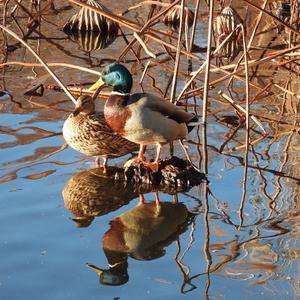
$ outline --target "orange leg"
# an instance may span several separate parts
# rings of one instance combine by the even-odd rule
[[[143,164],[144,160],[144,155],[146,147],[146,145],[140,144],[140,147],[138,157],[135,157],[127,161],[124,165],[124,167],[129,167],[133,164],[137,162],[142,162]]]
[[[160,155],[162,151],[162,147],[159,145],[157,148],[157,153],[155,161],[150,163],[146,162],[143,162],[144,165],[152,170],[152,172],[156,173],[157,171],[158,173],[159,167]]]
[[[144,204],[145,201],[144,196],[145,195],[141,194],[139,196],[139,201],[138,205],[140,205]]]
[[[101,164],[100,159],[99,157],[96,157],[95,162],[96,167],[101,168]]]
[[[158,191],[155,191],[155,200],[156,206],[160,206],[160,202],[158,194]]]
[[[104,159],[103,166],[103,173],[106,174],[107,173],[108,163],[108,156],[104,156],[103,159]]]
[[[103,172],[104,174],[107,173],[108,162],[108,158],[109,157],[105,156],[102,158],[104,159],[103,164]],[[97,168],[102,168],[101,166],[101,162],[99,157],[96,157],[95,163]]]

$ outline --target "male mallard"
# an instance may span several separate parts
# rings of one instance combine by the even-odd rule
[[[101,78],[89,89],[93,90],[105,85],[112,86],[113,90],[105,104],[104,113],[105,120],[113,130],[125,138],[135,143],[140,144],[140,150],[138,159],[142,161],[144,165],[149,167],[157,173],[162,145],[172,141],[184,139],[188,133],[192,130],[193,126],[188,124],[197,120],[196,116],[183,110],[170,102],[148,93],[142,93],[130,94],[132,86],[132,76],[126,67],[120,64],[115,63],[104,67]],[[143,158],[143,155],[146,145],[157,145],[157,155],[154,163],[146,163]]]
[[[96,164],[100,166],[99,156],[104,158],[104,162],[103,166],[105,171],[107,167],[108,158],[115,158],[129,153],[130,152],[137,150],[138,146],[135,144],[123,138],[112,130],[106,123],[102,112],[95,112],[95,106],[93,98],[89,96],[81,96],[77,99],[75,111],[71,113],[65,122],[63,128],[63,135],[67,143],[74,149],[89,156],[96,156]]]
[[[99,276],[100,282],[105,285],[119,285],[124,284],[129,280],[128,269],[128,256],[138,260],[152,260],[162,257],[165,253],[165,248],[178,238],[179,235],[187,230],[189,223],[190,215],[186,206],[182,203],[177,203],[163,202],[158,207],[155,201],[150,203],[141,203],[137,207],[125,212],[111,221],[110,222],[110,228],[104,235],[102,241],[103,249],[109,264],[109,269],[102,269],[88,263],[87,266],[96,271]]]

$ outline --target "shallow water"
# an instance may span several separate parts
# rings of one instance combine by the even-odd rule
[[[61,135],[62,125],[73,105],[63,93],[46,90],[43,97],[23,96],[24,91],[36,83],[53,84],[52,80],[42,68],[11,66],[4,70],[1,77],[2,89],[12,92],[13,100],[0,100],[1,115],[0,136],[0,178],[1,184],[0,207],[0,256],[0,299],[140,299],[202,299],[253,299],[257,297],[264,299],[296,299],[300,298],[299,249],[300,222],[299,211],[299,133],[283,129],[272,122],[262,122],[271,135],[255,146],[257,158],[249,154],[248,179],[243,189],[243,150],[220,155],[217,151],[224,142],[231,127],[210,115],[208,125],[208,182],[192,188],[187,192],[170,195],[159,192],[162,208],[154,207],[155,193],[145,193],[145,205],[139,205],[139,195],[129,187],[125,188],[101,175],[87,179],[94,167],[94,161],[69,148],[59,151],[64,142]],[[42,37],[36,33],[27,41],[48,62],[67,62],[100,70],[99,63],[115,59],[126,44],[120,36],[108,48],[87,53],[81,50],[77,44],[67,39],[61,28],[70,15],[76,11],[76,7],[53,14],[45,15],[40,30]],[[103,250],[103,236],[108,244],[127,242],[127,249],[118,263],[122,271],[118,279],[122,285],[111,286],[100,283],[98,275],[85,265],[88,263],[109,270],[108,254]],[[66,83],[86,83],[95,81],[97,76],[61,67],[55,69],[58,76]],[[34,62],[32,56],[21,47],[6,56],[7,61],[19,61]],[[260,105],[274,111],[278,108],[275,97],[262,99],[254,108],[258,110]],[[196,42],[202,47],[205,42],[206,26],[197,32]],[[228,146],[229,150],[244,140],[244,130]],[[129,156],[109,161],[111,165],[122,165]],[[197,165],[197,148],[191,144],[189,150]],[[145,88],[157,93],[151,86],[151,80],[147,78]],[[17,19],[23,27],[26,22],[21,12]],[[158,78],[168,79],[170,75],[161,70]],[[79,199],[78,203],[68,203],[68,197]],[[195,129],[189,138],[195,142],[197,133]],[[75,184],[83,182],[83,186],[70,186],[75,175]],[[178,144],[176,155],[184,157]],[[165,85],[165,79],[157,82],[158,87]],[[155,150],[149,149],[148,157],[153,156]],[[16,25],[9,19],[12,29],[17,30]],[[243,98],[242,92],[237,92],[237,97]],[[217,104],[212,104],[211,110],[217,109]],[[14,43],[13,39],[7,38],[10,45]],[[242,202],[243,190],[247,195]],[[145,16],[141,13],[135,17],[141,18]],[[243,88],[237,86],[236,91]]]

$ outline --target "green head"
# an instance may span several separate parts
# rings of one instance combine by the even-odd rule
[[[103,70],[101,78],[91,87],[90,86],[90,90],[95,90],[100,87],[104,85],[108,85],[113,87],[113,90],[122,93],[130,93],[132,86],[132,76],[126,67],[122,65],[117,63],[113,63],[106,66]]]

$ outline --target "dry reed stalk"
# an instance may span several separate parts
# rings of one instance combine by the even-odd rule
[[[243,25],[242,28],[242,37],[244,54],[245,66],[245,74],[246,84],[245,88],[246,100],[246,134],[244,161],[244,173],[242,185],[243,185],[243,191],[239,210],[240,218],[240,224],[239,228],[244,225],[243,224],[243,212],[244,204],[246,199],[247,191],[247,186],[248,164],[249,142],[249,118],[250,114],[249,95],[249,82],[248,61],[248,56],[246,42],[245,29]]]
[[[223,97],[226,100],[238,111],[247,116],[247,110],[246,110],[241,106],[238,104],[232,99],[227,95],[224,92],[220,91],[219,90],[219,95]],[[263,132],[264,135],[267,135],[267,133],[264,128],[260,121],[254,116],[252,115],[250,115],[250,117],[257,125]]]
[[[298,99],[300,99],[300,95],[297,94],[287,89],[286,89],[275,83],[274,82],[274,86],[284,92],[288,94],[297,98]]]
[[[176,0],[171,4],[167,6],[164,10],[160,12],[156,15],[148,20],[138,33],[140,35],[142,35],[148,28],[152,23],[158,19],[170,9],[175,5],[180,2],[180,0]],[[119,56],[119,60],[121,60],[126,54],[131,47],[132,49],[132,47],[136,41],[137,40],[132,40],[122,52]]]
[[[212,47],[212,40],[213,22],[213,18],[214,0],[210,0],[209,7],[209,19],[208,28],[207,47],[206,64],[205,79],[204,83],[203,100],[202,120],[202,124],[206,124],[207,120],[207,110],[208,92],[209,88],[210,68],[211,55]]]
[[[65,86],[55,74],[41,58],[30,46],[12,31],[6,27],[0,24],[0,28],[9,34],[25,46],[35,57],[44,67],[52,77],[60,86],[69,98],[74,104],[76,104],[76,100],[75,99]]]
[[[145,5],[152,5],[166,7],[170,5],[167,3],[163,3],[158,1],[154,1],[146,0],[148,1],[143,1],[137,4],[130,7],[120,14],[122,15],[122,16],[133,10],[137,10],[136,9],[141,7]]]
[[[101,15],[125,27],[134,31],[139,32],[142,28],[140,24],[131,20],[128,19],[121,16],[119,16],[109,11],[106,11],[100,8],[89,5],[78,0],[69,0],[69,2],[71,2],[81,7],[83,7],[89,9],[89,10]],[[147,28],[150,34],[160,34],[168,37],[172,39],[177,39],[174,36],[164,31],[151,28]]]
[[[158,57],[152,52],[151,52],[145,44],[144,42],[139,35],[135,32],[133,34],[134,38],[138,41],[145,51],[147,55],[148,54],[151,57],[155,59]]]
[[[257,31],[258,27],[260,24],[263,13],[261,10],[257,19],[253,30],[247,45],[247,51],[249,51],[251,47],[253,40]],[[243,59],[243,54],[239,59],[234,70],[234,73],[237,70],[240,64]],[[265,0],[262,6],[262,7],[264,10],[268,2],[268,0]],[[231,77],[228,82],[227,87],[230,85],[233,79],[233,77]]]
[[[182,33],[183,27],[184,10],[185,0],[181,0],[181,5],[179,31],[178,37],[176,54],[175,61],[174,71],[171,89],[170,100],[173,104],[174,100],[176,91],[177,81],[178,72],[180,60],[180,56],[181,40]]]
[[[230,135],[227,139],[220,147],[219,152],[222,153],[223,153],[223,151],[225,147],[233,138],[239,130],[244,125],[244,121],[243,123],[239,124],[237,128],[235,128],[235,129]]]
[[[76,65],[64,63],[52,63],[50,62],[46,64],[51,67],[65,67],[78,70],[89,73],[99,76],[101,76],[101,72],[96,71],[89,68],[84,67]],[[44,65],[43,64],[35,63],[28,63],[17,61],[11,61],[9,62],[2,63],[1,62],[0,67],[12,65],[18,65],[26,67],[44,67]]]
[[[197,1],[196,3],[194,17],[192,27],[191,33],[190,44],[189,49],[192,49],[192,47],[194,43],[195,32],[196,28],[198,15],[200,6],[200,0],[195,0]]]
[[[299,55],[299,51],[294,54],[289,53],[299,49],[300,49],[300,45],[286,49],[280,50],[281,51],[276,51],[271,53],[267,56],[263,58],[259,59],[255,59],[248,61],[248,65],[249,67],[253,67],[266,62],[270,62],[269,61],[281,56],[295,55]],[[236,64],[231,64],[229,65],[220,67],[220,69],[225,70],[230,70],[235,68],[236,66]],[[239,72],[244,71],[244,69],[240,69],[235,72],[232,72],[235,74]],[[244,66],[244,62],[239,65]]]
[[[180,101],[180,99],[186,90],[196,78],[204,68],[205,66],[206,68],[207,61],[207,59],[198,69],[197,71],[193,72],[192,76],[190,79],[185,85],[177,98],[176,102]],[[220,43],[214,51],[213,50],[212,56],[215,56],[218,52],[227,42],[231,37],[234,33],[234,31],[233,31]]]
[[[246,3],[262,12],[274,19],[282,25],[287,29],[288,29],[293,32],[297,35],[299,35],[300,33],[298,30],[292,27],[283,21],[278,17],[272,14],[266,10],[260,7],[256,4],[251,2],[248,0],[241,0],[245,2],[247,2]]]
[[[78,6],[87,7],[93,11],[94,11],[126,27],[140,34],[141,28],[140,24],[137,23],[118,16],[88,5],[77,0],[70,0],[68,1],[77,4]],[[177,39],[175,37],[162,31],[150,28],[147,28],[147,32],[144,33],[145,36],[158,43],[167,46],[167,47],[176,51],[177,50],[176,46],[165,41],[155,35],[156,34],[161,34],[173,39]],[[198,61],[203,61],[202,58],[188,51],[181,49],[181,54],[186,55]]]
[[[214,25],[214,29],[216,33],[217,37],[217,46],[221,44],[224,39],[230,35],[231,35],[230,39],[223,45],[222,49],[219,53],[219,57],[223,57],[229,61],[234,59],[238,54],[242,45],[241,27],[243,23],[242,19],[236,11],[231,7],[227,5],[215,19]]]
[[[226,154],[224,155],[230,154],[234,152],[244,150],[246,148],[246,144],[241,145],[237,146],[236,146],[228,150],[222,152],[222,154]],[[262,136],[253,141],[250,141],[252,142],[248,144],[253,146],[258,144],[266,138],[266,136]]]

